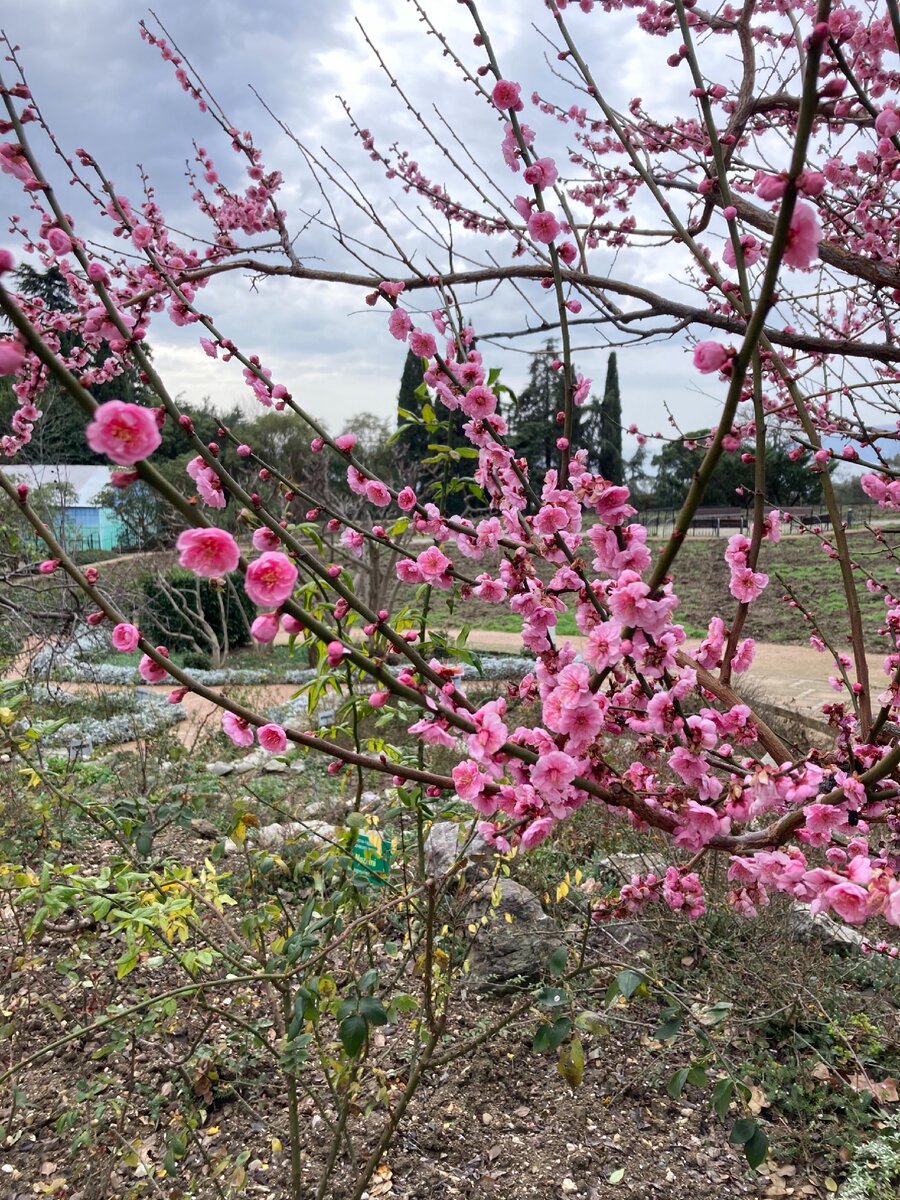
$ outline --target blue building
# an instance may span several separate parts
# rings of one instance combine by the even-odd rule
[[[11,467],[8,474],[18,482],[25,482],[33,490],[40,489],[42,500],[57,536],[69,552],[89,549],[116,550],[125,539],[123,530],[115,514],[99,505],[98,496],[110,484],[111,466],[78,465],[24,464]]]

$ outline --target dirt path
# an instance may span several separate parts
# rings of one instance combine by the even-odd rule
[[[811,646],[758,643],[753,664],[745,678],[759,686],[774,704],[796,708],[806,715],[821,716],[821,705],[835,700],[838,696],[827,681],[835,672],[830,655],[817,652]],[[467,641],[468,648],[485,652],[518,653],[523,649],[519,633],[482,630],[472,630]],[[883,655],[867,654],[873,699],[887,683],[883,671]],[[580,649],[586,640],[581,636],[577,635],[563,639]],[[448,635],[455,636],[455,631],[450,630]]]
[[[834,672],[831,657],[804,646],[757,643],[753,666],[744,678],[758,687],[772,704],[799,711],[804,716],[821,719],[821,706],[838,698],[828,681]],[[192,748],[203,731],[219,729],[219,711],[213,702],[193,693],[187,693],[182,702],[188,717],[172,730],[185,747]],[[264,711],[285,702],[296,693],[296,685],[284,683],[245,685],[230,685],[224,690],[256,711]],[[472,630],[467,641],[468,648],[488,653],[522,653],[521,635],[513,632]],[[870,654],[868,658],[873,698],[877,697],[885,682],[881,656]],[[95,691],[104,685],[71,682],[64,685],[68,691]],[[168,684],[147,689],[164,697],[172,689]],[[586,640],[578,634],[565,639],[580,649]],[[21,659],[14,673],[26,673]]]

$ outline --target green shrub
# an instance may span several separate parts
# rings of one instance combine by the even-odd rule
[[[77,565],[85,565],[105,562],[120,557],[119,550],[85,549],[73,551],[72,556]]]
[[[202,655],[206,657],[207,639],[192,614],[199,605],[205,621],[211,626],[222,646],[226,626],[229,650],[250,644],[249,625],[256,615],[256,608],[239,587],[228,585],[220,591],[208,580],[177,567],[167,571],[163,577],[168,587],[184,598],[184,606],[173,602],[156,576],[144,580],[145,612],[141,625],[149,637],[167,646],[172,651],[198,654],[195,643],[203,648]]]
[[[182,655],[182,665],[189,670],[209,670],[212,666],[212,660],[211,655],[202,651],[189,650]]]

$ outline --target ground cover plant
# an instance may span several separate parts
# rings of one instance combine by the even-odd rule
[[[805,1162],[825,1142],[834,1171],[854,1156],[834,1131],[849,1119],[883,1139],[882,1174],[893,1169],[885,1109],[897,1099],[891,1036],[900,903],[900,608],[893,534],[878,526],[848,531],[830,471],[836,458],[859,465],[863,492],[887,516],[899,510],[895,322],[900,290],[893,212],[900,146],[897,9],[747,3],[712,14],[690,0],[630,5],[658,69],[674,71],[679,111],[654,113],[596,77],[578,39],[583,23],[619,20],[620,4],[548,0],[531,13],[553,54],[541,79],[510,79],[476,0],[461,0],[470,40],[449,37],[428,5],[412,2],[427,44],[454,65],[475,121],[493,137],[491,160],[471,156],[454,125],[425,118],[374,44],[404,118],[456,179],[445,188],[411,152],[345,112],[369,159],[384,168],[391,211],[290,130],[326,209],[297,223],[280,173],[230,120],[159,21],[140,24],[141,36],[209,120],[214,149],[196,146],[188,175],[198,228],[176,229],[147,175],[132,195],[111,183],[87,146],[69,155],[47,125],[13,41],[5,39],[3,171],[21,184],[26,215],[9,218],[15,250],[0,250],[0,306],[9,326],[0,357],[18,404],[0,448],[12,461],[32,441],[49,387],[82,419],[86,446],[115,465],[113,487],[149,486],[178,517],[177,557],[188,591],[167,594],[194,641],[176,658],[165,639],[176,622],[142,623],[96,565],[76,562],[25,484],[0,467],[0,490],[47,549],[40,576],[65,576],[84,599],[60,615],[68,631],[99,630],[148,685],[167,685],[170,703],[212,705],[235,755],[251,749],[280,776],[318,756],[343,800],[334,822],[289,806],[275,785],[236,798],[227,830],[192,825],[193,754],[142,765],[137,789],[85,794],[80,768],[45,758],[28,691],[12,689],[2,715],[11,780],[98,832],[93,856],[80,855],[20,798],[22,849],[4,869],[10,977],[7,1141],[28,1146],[35,1103],[52,1109],[53,1055],[77,1052],[100,1067],[49,1120],[102,1163],[100,1195],[121,1193],[125,1167],[143,1188],[226,1196],[274,1178],[281,1195],[388,1195],[413,1107],[461,1060],[475,1076],[522,1028],[573,1092],[634,1019],[653,1019],[642,1036],[682,1057],[653,1077],[670,1102],[708,1094],[700,1140],[720,1122],[732,1148],[724,1181],[737,1195],[768,1162],[771,1132]],[[232,271],[350,289],[422,366],[406,421],[424,435],[427,468],[416,491],[389,456],[371,459],[365,430],[334,435],[301,404],[302,381],[278,381],[241,334],[214,317],[216,277]],[[581,333],[610,342],[683,335],[722,412],[709,433],[682,430],[673,405],[674,438],[700,451],[668,539],[651,543],[619,474],[622,457],[596,458],[579,415],[592,389],[575,364]],[[197,329],[198,351],[241,375],[258,403],[304,429],[316,469],[297,471],[223,425],[202,438],[146,350],[148,332],[164,319]],[[809,1013],[797,984],[778,996],[752,964],[734,922],[770,919],[770,913],[837,921],[873,979],[844,1011]],[[778,728],[740,688],[760,634],[777,628],[769,596],[832,666],[835,694],[815,735]],[[257,644],[286,638],[313,674],[299,682],[300,704],[277,719],[204,667],[222,665],[226,598],[237,594]],[[654,912],[696,945],[676,961],[684,969],[717,956],[764,1000],[744,1014],[769,1047],[733,1057],[732,997],[686,989],[673,964],[631,958],[628,927]],[[493,342],[554,332],[552,431],[520,453],[510,439],[517,399],[490,358]],[[749,532],[702,544],[708,562],[699,588],[683,565],[702,556],[687,536],[716,468],[732,455],[752,471]],[[539,856],[574,835],[585,846],[596,814],[642,857],[618,884],[575,862],[544,888],[555,922],[540,905]],[[511,682],[487,678],[467,643],[472,599],[512,617],[534,665]],[[776,451],[816,475],[823,508],[808,533],[771,501],[767,463]],[[580,1175],[559,1177],[562,1192],[600,1195],[625,1183],[628,1162],[588,1156]],[[269,1145],[211,1147],[209,1116],[223,1103],[239,1107]],[[13,268],[23,252],[64,280],[69,302],[53,309]],[[489,284],[523,301],[518,329],[498,335],[480,289]],[[665,248],[679,268],[667,292],[634,281],[641,258]],[[674,1194],[696,1194],[697,1184],[657,1157],[636,1164]],[[311,227],[335,240],[334,260],[308,267],[303,242]],[[62,998],[37,991],[26,976],[32,960],[66,981]],[[184,475],[155,465],[164,436],[183,439]],[[788,544],[812,548],[788,579],[778,568]],[[699,943],[720,901],[723,950]],[[601,1092],[614,1123],[631,1085]],[[536,1169],[535,1195],[564,1163],[559,1154]],[[71,935],[61,952],[30,960],[31,947]],[[599,427],[609,429],[618,389],[609,380]],[[187,830],[213,842],[201,856],[184,852]],[[498,1194],[528,1194],[479,1166]],[[70,1187],[49,1158],[47,1189]],[[516,998],[469,1003],[493,990]]]

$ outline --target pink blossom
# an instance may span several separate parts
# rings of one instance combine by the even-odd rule
[[[244,585],[246,593],[253,602],[262,606],[278,606],[290,597],[293,592],[298,576],[297,568],[286,555],[280,552],[266,552],[249,564],[246,571]]]
[[[678,816],[679,824],[674,837],[675,844],[694,854],[715,837],[728,832],[730,828],[730,820],[726,817],[722,817],[713,809],[690,800],[683,811]]]
[[[278,550],[281,545],[281,539],[273,530],[266,526],[260,526],[252,533],[251,542],[254,548],[260,551],[271,551]]]
[[[392,310],[388,322],[389,331],[394,338],[402,342],[406,340],[413,326],[410,316],[405,310],[398,306]]]
[[[847,881],[842,881],[829,888],[823,893],[821,898],[825,905],[831,907],[841,918],[849,923],[856,924],[863,923],[867,918],[869,911],[869,899],[867,891],[858,885]]]
[[[525,182],[533,186],[544,188],[552,186],[558,178],[558,171],[552,158],[542,158],[535,161],[526,168],[523,175]]]
[[[497,398],[490,389],[482,385],[470,388],[461,401],[461,406],[467,415],[477,418],[484,418],[494,413],[497,405]]]
[[[86,428],[86,438],[91,449],[98,453],[104,454],[117,464],[130,466],[148,457],[158,448],[161,442],[161,433],[154,414],[150,409],[134,404],[113,400],[98,406],[91,421]]]
[[[434,336],[417,328],[412,331],[409,341],[410,348],[413,354],[421,358],[431,359],[437,354],[437,348]]]
[[[303,624],[295,617],[288,613],[283,613],[281,617],[281,625],[283,630],[290,636],[295,636],[302,633],[304,629]]]
[[[248,721],[226,710],[222,716],[222,729],[235,745],[247,747],[252,745],[254,740],[253,730]]]
[[[389,490],[385,484],[378,480],[370,480],[366,482],[365,493],[366,499],[371,503],[377,506],[384,507],[390,504],[391,499],[391,495]]]
[[[753,266],[762,256],[762,247],[758,240],[752,235],[742,235],[740,241],[744,263],[748,267]],[[725,243],[722,254],[723,260],[729,267],[736,268],[737,263],[735,249],[733,244],[730,240]]]
[[[570,756],[559,750],[554,750],[542,755],[531,769],[531,783],[539,794],[546,799],[561,797],[577,774],[577,764]]]
[[[273,642],[278,632],[280,623],[278,614],[275,610],[258,615],[252,622],[250,632],[252,637],[257,643],[266,644]]]
[[[783,259],[788,266],[803,270],[809,269],[818,256],[818,245],[823,235],[816,210],[811,205],[798,201],[791,218]]]
[[[436,546],[432,546],[419,554],[416,559],[416,565],[422,578],[425,582],[434,583],[442,579],[446,574],[451,565],[451,560],[444,555]]]
[[[365,539],[362,533],[350,528],[346,528],[343,532],[340,539],[341,544],[357,557],[361,557],[365,546]]]
[[[518,83],[501,79],[495,85],[492,92],[492,100],[497,108],[505,110],[511,109],[517,112],[522,110],[524,106],[520,98],[521,87]]]
[[[730,591],[734,598],[744,603],[749,603],[757,599],[769,582],[768,576],[764,573],[752,571],[749,567],[740,567],[732,570],[730,586]]]
[[[476,762],[470,758],[456,764],[451,772],[457,794],[461,799],[471,802],[482,792],[486,783],[490,782],[490,777],[484,773]]]
[[[24,348],[20,342],[12,339],[1,339],[0,344],[0,376],[15,374],[20,370],[24,362],[25,354]]]
[[[60,560],[56,559],[49,559],[41,562],[38,567],[39,573],[47,575],[55,572],[60,565]]]
[[[145,682],[152,684],[164,682],[168,676],[168,671],[145,653],[140,660],[138,670]],[[168,652],[165,647],[156,646],[156,650],[162,657],[168,657]]]
[[[406,485],[399,493],[397,497],[397,503],[401,511],[407,512],[412,510],[415,506],[417,502],[416,494],[412,487]]]
[[[270,723],[257,728],[257,739],[261,747],[269,753],[280,754],[287,749],[287,738],[284,728],[276,723]]]
[[[335,446],[342,452],[350,453],[357,444],[357,437],[353,432],[348,432],[340,435],[334,439]]]
[[[179,553],[179,564],[197,575],[209,578],[220,577],[236,569],[240,558],[240,550],[233,536],[227,531],[213,527],[207,528],[194,528],[183,531],[175,542]]]
[[[527,222],[528,233],[533,240],[540,243],[548,244],[553,242],[560,232],[560,226],[558,221],[552,213],[547,211],[539,211],[531,214]]]
[[[875,122],[875,129],[881,138],[891,138],[897,135],[900,130],[900,116],[893,107],[885,107],[877,116]]]
[[[135,471],[111,471],[110,476],[110,482],[113,487],[123,490],[135,483],[139,478],[139,474]]]
[[[732,669],[733,673],[738,674],[745,673],[751,667],[755,654],[756,644],[754,638],[747,638],[740,641],[737,646],[732,661]]]
[[[521,837],[521,845],[527,850],[532,849],[544,841],[553,829],[554,821],[549,817],[541,817],[530,823],[523,831]]]
[[[410,584],[419,584],[423,582],[423,577],[420,569],[415,561],[408,559],[401,559],[395,565],[395,571],[397,576],[402,582]]]
[[[137,647],[141,636],[137,627],[129,623],[119,623],[114,628],[111,635],[111,644],[118,651],[124,653],[132,653]]]
[[[51,227],[47,233],[47,240],[56,256],[61,256],[72,252],[72,242],[69,236],[61,229],[57,227]]]
[[[760,199],[767,201],[773,201],[779,199],[784,195],[787,185],[787,178],[786,174],[770,175],[759,172],[755,178],[756,192]]]
[[[339,666],[350,651],[339,640],[333,640],[326,645],[326,658],[329,666],[334,667]]]
[[[730,360],[731,354],[725,347],[718,343],[710,341],[705,341],[697,344],[693,351],[693,365],[702,373],[707,374],[720,371]]]
[[[4,248],[0,248],[0,275],[12,271],[15,266],[15,260],[12,252]]]

